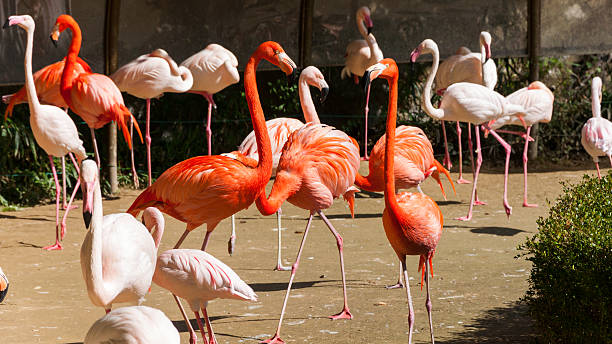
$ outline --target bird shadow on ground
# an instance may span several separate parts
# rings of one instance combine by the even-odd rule
[[[437,201],[438,206],[444,206],[451,205],[462,204],[462,202],[458,201],[450,201],[446,200],[444,201]]]
[[[533,322],[527,313],[527,306],[518,302],[514,302],[506,307],[498,307],[485,311],[483,315],[470,321],[464,323],[464,330],[461,332],[452,333],[453,339],[443,340],[437,339],[436,342],[442,344],[452,344],[475,343],[485,344],[510,343],[516,344],[527,343],[531,343],[535,338],[535,331],[533,327]]]
[[[452,228],[456,229],[465,228],[469,228],[471,233],[480,234],[488,234],[500,236],[513,236],[518,234],[522,232],[528,232],[523,230],[508,227],[488,226],[482,227],[478,227],[464,226],[456,225],[454,226],[449,226],[446,228]]]
[[[355,219],[364,218],[379,218],[382,216],[382,212],[378,212],[380,213],[371,213],[367,214],[363,213],[355,213],[354,217]],[[347,214],[333,214],[327,215],[326,213],[326,217],[329,219],[351,219],[351,214],[349,213],[345,213]]]
[[[34,244],[21,241],[18,241],[19,246],[22,247],[37,248],[41,249],[44,247]]]
[[[363,190],[360,191],[355,193],[355,198],[383,198],[384,196],[385,195],[381,192],[371,192]]]
[[[49,218],[35,217],[21,217],[10,215],[4,214],[0,214],[0,219],[8,219],[23,220],[42,221],[46,221],[48,222],[53,221]]]
[[[292,285],[292,290],[302,289],[307,288],[315,288],[330,287],[341,286],[341,280],[322,279],[325,277],[318,281],[310,281],[294,282]],[[259,292],[286,291],[288,282],[274,282],[272,283],[253,283],[249,284],[254,291]],[[358,288],[369,287],[372,285],[365,283],[359,283],[363,281],[346,279],[347,287],[354,288]]]

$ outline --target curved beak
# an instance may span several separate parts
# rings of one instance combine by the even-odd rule
[[[59,40],[60,33],[58,25],[55,25],[50,35],[50,38],[55,47],[57,48],[58,45],[57,44],[58,38]]]
[[[491,45],[487,44],[485,46],[485,55],[486,57],[485,62],[489,60],[491,57],[491,53],[490,46]]]
[[[419,48],[415,48],[411,53],[410,58],[412,63],[416,62],[416,61],[420,55],[420,50]]]
[[[7,19],[3,26],[3,29],[5,29],[9,28],[10,24],[10,20],[8,19]]]
[[[24,22],[23,16],[9,16],[3,26],[3,29],[9,28],[11,26],[16,25],[20,23]]]
[[[295,81],[293,80],[297,80],[297,66],[285,52],[278,52],[277,55],[279,68],[288,76],[290,81],[293,82]]]
[[[364,20],[366,25],[368,36],[373,30],[373,23],[370,17],[371,16],[365,16]]]
[[[92,217],[93,207],[94,183],[95,182],[85,182],[81,184],[83,197],[83,217],[86,229],[89,229]]]
[[[321,83],[321,90],[320,103],[323,103],[326,99],[329,93],[329,88],[326,82],[323,80]]]
[[[376,79],[382,72],[382,71],[388,67],[387,65],[380,63],[376,63],[368,68],[365,72],[362,78],[362,79],[364,90],[367,93],[370,86],[372,80]]]

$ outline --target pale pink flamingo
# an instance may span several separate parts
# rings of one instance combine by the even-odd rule
[[[423,89],[422,98],[422,106],[427,115],[435,119],[473,123],[476,127],[475,131],[477,144],[477,159],[470,205],[467,216],[459,218],[459,220],[471,220],[478,177],[482,159],[479,130],[481,123],[485,129],[489,129],[491,133],[502,145],[508,153],[511,149],[510,145],[506,142],[493,130],[488,127],[488,122],[507,115],[514,115],[518,113],[524,113],[524,108],[519,105],[512,104],[502,95],[482,85],[464,82],[456,83],[448,87],[444,94],[439,108],[434,108],[431,102],[431,88],[439,63],[439,54],[437,45],[432,39],[425,39],[411,54],[411,59],[413,63],[422,54],[433,54],[432,70]],[[507,155],[505,165],[503,204],[507,215],[510,216],[512,210],[507,201],[507,186],[509,162],[509,155]]]
[[[65,236],[66,218],[79,184],[77,182],[60,226],[59,218],[60,198],[60,188],[53,157],[63,157],[69,154],[78,172],[78,164],[71,153],[75,153],[79,162],[87,157],[82,142],[79,138],[77,128],[69,115],[58,107],[51,105],[43,105],[39,102],[32,73],[32,54],[35,24],[32,18],[28,15],[21,16],[10,16],[4,27],[18,25],[27,32],[27,44],[24,63],[25,68],[26,90],[30,112],[30,125],[37,144],[48,154],[56,189],[56,244],[44,247],[47,250],[62,250],[61,240]]]
[[[261,214],[269,215],[277,211],[285,200],[296,206],[309,211],[309,217],[301,244],[291,270],[291,274],[278,325],[275,335],[264,343],[284,343],[280,336],[280,330],[291,288],[314,213],[318,213],[335,237],[339,252],[343,286],[344,306],[341,312],[329,318],[336,319],[352,319],[347,300],[343,253],[343,239],[322,211],[332,205],[334,199],[342,195],[351,203],[354,196],[355,189],[353,185],[359,166],[359,150],[350,137],[343,132],[323,124],[313,123],[307,123],[301,128],[293,132],[289,137],[284,147],[279,163],[275,180],[270,194],[267,199],[264,191],[255,202]]]
[[[87,288],[89,298],[93,304],[104,308],[109,313],[113,303],[130,302],[136,302],[141,303],[150,287],[155,267],[158,246],[163,233],[164,221],[162,214],[154,207],[146,208],[143,217],[147,227],[131,215],[126,213],[117,213],[103,216],[102,197],[100,189],[99,170],[94,160],[83,160],[81,167],[81,185],[83,196],[83,216],[85,225],[89,230],[86,234],[81,247],[80,258],[82,272]],[[155,240],[149,232],[154,232]]]
[[[60,15],[57,19],[51,34],[52,41],[56,43],[60,35],[68,27],[72,33],[72,38],[66,59],[66,63],[62,74],[60,86],[60,93],[70,108],[86,122],[90,129],[97,163],[100,168],[100,160],[94,130],[102,127],[111,121],[115,121],[123,133],[124,138],[131,149],[132,144],[126,121],[134,119],[130,111],[125,107],[121,92],[110,78],[101,74],[86,72],[76,75],[74,71],[77,57],[80,50],[82,38],[80,27],[70,15]],[[136,127],[142,142],[142,136],[137,122]]]
[[[180,344],[180,334],[168,317],[160,310],[145,306],[131,306],[116,309],[105,315],[94,323],[88,331],[84,340],[84,344],[128,343],[139,344]]]
[[[204,343],[217,344],[207,311],[208,302],[214,299],[233,299],[249,301],[257,301],[257,296],[251,287],[246,283],[228,266],[211,255],[200,250],[188,249],[173,249],[164,252],[158,257],[155,272],[153,276],[153,282],[187,301],[197,320]],[[196,343],[196,335],[189,321],[185,319],[189,330],[191,343]],[[209,335],[209,340],[207,341],[199,313],[201,308]]]
[[[592,158],[596,166],[599,179],[601,179],[601,175],[599,167],[599,156],[608,156],[612,166],[612,122],[606,119],[601,117],[602,81],[600,77],[594,77],[592,81],[592,111],[593,117],[588,120],[583,127],[581,133],[581,142],[583,146]]]
[[[189,92],[201,95],[207,99],[208,103],[208,113],[206,125],[208,152],[210,156],[212,151],[211,140],[212,136],[211,121],[212,107],[216,109],[216,105],[213,99],[213,95],[218,92],[231,85],[239,82],[240,78],[237,68],[238,64],[238,60],[232,52],[218,44],[209,44],[206,48],[188,58],[180,64],[182,66],[187,67],[191,72],[193,76],[193,86]]]
[[[148,54],[142,55],[115,71],[110,77],[122,92],[126,92],[134,96],[142,99],[146,99],[146,128],[145,139],[147,147],[147,155],[148,187],[152,183],[150,150],[151,146],[150,125],[150,102],[151,98],[160,98],[165,92],[182,93],[188,91],[193,86],[193,80],[191,72],[188,68],[181,66],[179,67],[164,49],[157,49]],[[138,178],[135,170],[132,147],[131,151],[132,165],[132,171],[135,185],[138,189]],[[132,132],[132,123],[131,121],[130,132],[130,137]]]
[[[8,292],[9,283],[8,279],[2,269],[1,267],[0,269],[0,303],[4,300]]]
[[[554,97],[553,93],[546,85],[539,81],[535,81],[528,85],[528,87],[523,88],[507,96],[506,99],[511,103],[523,106],[525,109],[522,122],[517,116],[506,116],[496,119],[493,123],[489,123],[490,128],[495,129],[499,133],[508,133],[518,135],[524,138],[525,142],[523,156],[524,178],[524,198],[523,207],[537,207],[537,204],[530,204],[527,200],[527,179],[528,145],[529,141],[533,139],[529,136],[532,125],[536,123],[549,123],[552,117]],[[526,132],[520,132],[504,130],[497,130],[506,125],[527,125]]]
[[[310,93],[309,85],[318,88],[321,93],[321,103],[324,101],[329,91],[329,87],[322,74],[319,69],[313,66],[307,66],[300,74],[298,85],[300,101],[304,117],[306,122],[320,123],[318,115]],[[283,148],[288,137],[292,132],[300,128],[304,125],[299,119],[281,117],[266,121],[267,130],[271,140],[272,158],[272,175],[275,175]],[[239,147],[238,150],[246,156],[255,160],[259,159],[255,134],[253,130],[243,141]],[[278,246],[277,259],[277,265],[274,270],[283,271],[291,269],[282,265],[281,258],[281,208],[277,213]],[[228,243],[228,251],[232,254],[236,236],[235,231],[235,226],[234,215],[232,215],[232,234]]]
[[[33,74],[36,93],[41,104],[52,105],[62,108],[67,112],[68,106],[62,97],[59,90],[61,77],[66,59],[62,60],[42,68]],[[11,116],[15,105],[29,102],[27,101],[27,93],[25,85],[15,93],[2,96],[2,101],[8,105],[5,111],[5,120]],[[62,201],[64,210],[68,209],[67,203],[66,188],[65,157],[62,155],[62,188],[63,196]],[[91,72],[91,69],[87,63],[77,56],[74,72],[75,75],[85,72]]]
[[[362,76],[367,68],[384,58],[383,54],[374,36],[371,32],[373,28],[373,23],[371,17],[369,8],[365,6],[359,8],[356,13],[356,21],[358,30],[363,38],[360,40],[355,40],[349,43],[346,49],[345,58],[345,66],[340,73],[342,78],[353,76],[355,83],[358,83],[358,77]],[[367,87],[366,92],[365,118],[364,159],[368,161],[368,132],[367,128],[369,107],[368,109],[370,91]]]
[[[494,89],[498,79],[497,75],[496,64],[491,58],[491,36],[488,32],[484,31],[480,33],[479,43],[480,47],[480,53],[472,53],[467,47],[460,47],[455,54],[451,56],[441,63],[435,77],[435,90],[438,95],[442,96],[447,87],[458,82],[468,82],[480,84],[492,90]],[[458,121],[457,126],[459,157],[459,177],[457,181],[460,184],[471,183],[464,179],[462,173],[462,158],[461,129]],[[443,163],[449,170],[452,166],[448,152],[446,132],[443,120],[442,125],[445,148],[445,157]],[[474,170],[473,151],[471,137],[471,127],[468,122],[468,145],[470,152],[470,156],[472,163],[472,170]],[[483,204],[476,195],[476,204]]]
[[[384,192],[385,206],[382,218],[385,234],[401,262],[409,307],[409,344],[411,343],[414,320],[414,314],[407,270],[406,255],[419,255],[418,269],[422,271],[421,278],[421,287],[425,277],[427,295],[426,306],[428,314],[431,340],[434,344],[434,338],[431,312],[432,308],[429,289],[429,271],[433,275],[432,259],[442,233],[443,223],[443,216],[435,201],[424,194],[407,192],[398,194],[395,182],[394,154],[397,110],[398,82],[399,75],[397,65],[393,59],[384,59],[377,64],[369,68],[365,76],[367,84],[371,78],[381,77],[387,80],[389,84],[389,92],[388,111],[386,127],[385,160],[385,188]]]

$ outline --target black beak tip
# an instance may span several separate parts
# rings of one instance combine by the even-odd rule
[[[9,22],[9,20],[7,19],[4,24],[3,27],[3,29],[6,29],[10,27]]]
[[[368,35],[372,33],[373,30],[373,26],[369,27],[368,26],[367,31]]]
[[[88,230],[91,222],[92,214],[92,213],[88,211],[84,211],[83,213],[83,217],[85,225],[85,226]]]
[[[59,47],[58,46],[56,39],[55,41],[51,36],[50,38],[55,48]]]
[[[360,81],[360,85],[363,89],[366,94],[370,85],[370,71],[366,71],[362,77]]]
[[[287,75],[287,81],[289,85],[293,85],[297,82],[300,71],[298,67],[294,68],[291,74]]]
[[[329,88],[327,87],[323,87],[321,91],[320,103],[323,103],[326,99],[329,93]]]

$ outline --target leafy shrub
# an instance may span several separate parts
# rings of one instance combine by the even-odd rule
[[[529,280],[530,287],[524,299],[529,307],[529,312],[536,322],[541,338],[545,343],[612,343],[612,328],[609,323],[612,309],[612,174],[600,180],[586,176],[580,184],[574,185],[563,183],[563,193],[552,207],[548,217],[538,219],[539,232],[518,247],[533,265]]]

